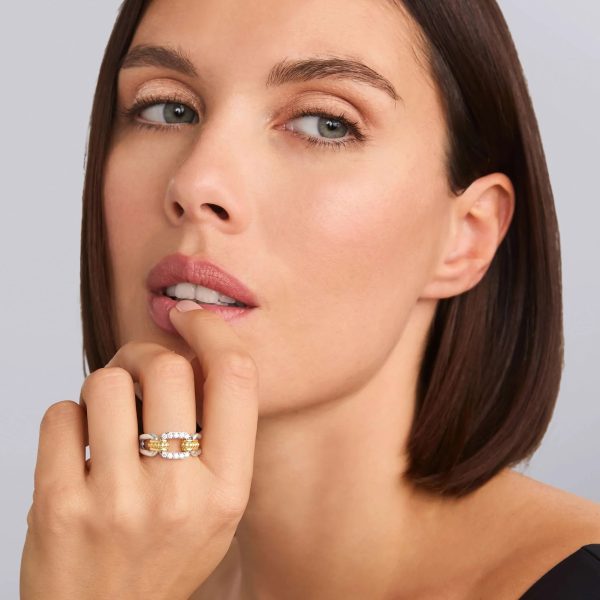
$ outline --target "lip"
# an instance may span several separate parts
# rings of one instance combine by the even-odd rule
[[[150,270],[147,279],[147,288],[153,294],[161,295],[164,289],[181,282],[187,282],[209,288],[243,303],[249,308],[257,307],[258,303],[253,293],[239,280],[216,265],[206,260],[191,258],[180,253],[176,253],[165,257]]]
[[[247,305],[246,307],[225,306],[200,303],[205,310],[218,313],[225,321],[232,321],[250,313],[254,308],[258,307],[258,303],[254,295],[246,286],[233,276],[209,261],[196,259],[177,253],[163,258],[150,272],[147,278],[148,298],[148,309],[151,317],[158,327],[173,335],[178,333],[170,321],[169,312],[178,302],[161,293],[165,288],[181,282],[188,282],[210,288],[220,293],[233,298]]]

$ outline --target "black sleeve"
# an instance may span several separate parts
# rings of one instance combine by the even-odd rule
[[[600,544],[591,544],[582,547],[559,563],[538,580],[522,595],[520,600],[600,600]]]

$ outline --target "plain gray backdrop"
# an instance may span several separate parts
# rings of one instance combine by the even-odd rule
[[[1,297],[0,326],[1,403],[4,416],[2,451],[2,479],[8,486],[2,494],[1,598],[18,598],[19,565],[26,529],[26,515],[31,503],[39,424],[47,407],[63,398],[77,401],[83,380],[79,302],[79,253],[83,162],[89,116],[98,69],[120,0],[58,0],[54,2],[15,2],[4,8],[0,26],[0,61],[3,82],[0,106],[3,124],[0,144],[3,194],[0,243],[3,280],[7,289]],[[599,182],[600,98],[600,3],[584,0],[500,0],[523,64],[541,129],[559,217],[563,257],[566,362],[557,408],[544,441],[528,466],[523,463],[518,470],[547,483],[600,502],[600,390],[598,297],[600,293],[600,205]]]

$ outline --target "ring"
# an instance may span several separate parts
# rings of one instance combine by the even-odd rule
[[[166,432],[159,435],[152,433],[143,433],[139,435],[139,453],[151,457],[160,454],[163,458],[170,459],[177,459],[186,458],[192,456],[199,456],[201,452],[199,440],[202,436],[201,432],[192,434],[185,432]],[[182,440],[180,450],[174,452],[169,450],[169,439],[178,439]]]

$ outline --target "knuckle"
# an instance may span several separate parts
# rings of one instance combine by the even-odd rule
[[[193,370],[191,365],[186,358],[181,355],[174,352],[163,352],[158,354],[149,361],[148,371],[157,377],[171,379],[186,378],[193,377]]]
[[[162,525],[169,527],[189,526],[191,515],[192,517],[192,508],[190,505],[189,498],[175,496],[171,494],[168,499],[163,502],[159,503],[155,510],[156,518]]]
[[[129,354],[133,352],[131,345],[139,343],[134,341],[128,341],[118,348],[110,360],[105,364],[104,368],[111,368],[115,366],[118,366],[123,363],[125,357]],[[88,377],[90,377],[100,369],[98,369],[91,373]]]
[[[113,362],[117,362],[123,355],[134,354],[142,347],[144,343],[136,340],[129,340],[119,347],[116,352],[113,358],[109,364]]]
[[[241,381],[253,383],[257,380],[257,367],[255,361],[248,353],[237,350],[230,350],[221,357],[220,363],[223,374]]]
[[[41,423],[44,427],[48,426],[52,427],[57,426],[63,426],[81,418],[81,406],[72,400],[64,400],[55,403],[48,407],[43,416]]]
[[[103,504],[100,510],[101,518],[96,521],[102,531],[110,531],[116,534],[128,534],[142,530],[147,522],[143,508],[132,498],[127,494],[117,494],[113,493]]]
[[[130,373],[122,367],[115,366],[113,367],[103,367],[98,369],[89,375],[85,380],[82,387],[82,394],[84,398],[89,395],[90,391],[97,388],[108,389],[122,389],[123,387],[132,385],[132,379]]]
[[[47,489],[42,492],[38,490],[34,493],[34,500],[27,516],[28,524],[37,526],[47,532],[60,535],[66,534],[81,523],[85,515],[84,506],[80,495],[64,487],[59,489],[57,485],[52,492]]]

